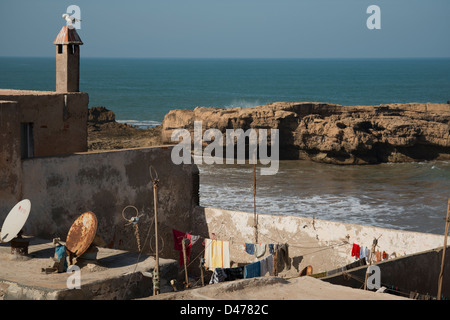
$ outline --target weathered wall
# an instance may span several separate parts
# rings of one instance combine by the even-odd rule
[[[333,270],[355,261],[351,254],[353,242],[362,246],[371,247],[374,238],[378,238],[378,249],[391,255],[395,252],[399,256],[424,251],[442,246],[444,241],[443,236],[352,224],[321,220],[303,217],[285,216],[258,214],[258,242],[267,244],[272,243],[289,243],[289,255],[293,268],[286,273],[297,276],[306,266],[311,265],[314,273]],[[244,251],[244,243],[254,243],[254,217],[253,213],[226,210],[210,208],[197,207],[193,214],[193,232],[212,239],[214,233],[217,239],[231,241],[231,259],[237,264],[244,264],[258,260]]]
[[[61,49],[63,50],[60,54],[58,50],[58,44],[56,47],[56,92],[79,92],[80,59],[80,46],[72,44],[71,45],[63,44]],[[69,50],[69,46],[71,46],[71,50]]]
[[[391,260],[383,261],[376,264],[380,269],[380,284],[388,289],[393,289],[393,291],[400,295],[408,294],[412,291],[433,296],[437,296],[439,274],[441,268],[443,248],[442,247],[415,254],[401,257]],[[361,279],[365,278],[367,267],[360,267],[347,273],[347,275],[339,274],[321,279],[325,281],[335,284],[358,288],[362,286]],[[450,296],[450,257],[449,253],[450,247],[447,247],[444,265],[445,265],[441,294],[448,299]]]
[[[17,101],[17,108],[20,114],[19,122],[28,122],[33,123],[34,143],[34,155],[37,157],[87,151],[87,119],[89,98],[87,93],[67,93],[63,94],[52,92],[30,91],[0,89],[0,100]]]
[[[25,227],[26,233],[49,239],[58,236],[65,240],[68,230],[75,219],[84,212],[91,211],[98,215],[98,233],[106,242],[108,247],[133,251],[137,251],[137,242],[133,227],[122,218],[122,210],[129,205],[137,207],[142,215],[138,223],[141,242],[143,246],[148,233],[152,238],[154,249],[154,226],[152,222],[154,217],[153,186],[149,171],[150,166],[154,167],[159,177],[158,192],[158,217],[161,257],[178,257],[172,246],[172,228],[184,229],[190,227],[190,214],[198,199],[198,170],[196,166],[174,165],[171,160],[171,148],[164,147],[143,149],[134,149],[108,152],[75,154],[66,156],[28,159],[23,161],[23,197],[31,200],[32,209]],[[125,215],[129,218],[135,215],[135,210],[127,210]],[[147,242],[144,252],[151,253]]]

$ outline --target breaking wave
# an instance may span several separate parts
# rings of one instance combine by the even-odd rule
[[[115,120],[120,123],[124,123],[137,127],[141,129],[148,129],[156,126],[161,125],[161,122],[149,120]]]

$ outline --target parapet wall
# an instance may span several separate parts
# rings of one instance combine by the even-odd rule
[[[19,114],[17,111],[17,102],[13,101],[0,101],[0,200],[15,202],[16,198],[15,195],[19,194],[19,184],[16,182],[21,180],[21,164],[19,160],[20,158],[20,119]]]
[[[83,152],[87,151],[87,117],[89,97],[87,93],[78,92],[76,93],[62,93],[39,91],[33,91],[0,89],[0,100],[16,101],[17,105],[14,111],[17,114],[6,113],[2,116],[6,119],[14,117],[16,129],[19,130],[20,123],[33,123],[34,156],[38,157],[65,154],[70,154],[76,152]],[[17,143],[20,143],[20,137],[14,135],[7,140],[0,140],[1,143],[9,144],[15,142],[10,139],[18,139]],[[4,131],[1,127],[0,131]]]
[[[444,237],[438,235],[351,224],[300,217],[258,214],[258,243],[266,244],[273,243],[287,243],[289,247],[289,257],[293,268],[286,273],[297,276],[306,266],[313,266],[313,273],[328,271],[344,266],[355,261],[355,257],[351,255],[353,243],[370,248],[374,239],[378,238],[378,245],[377,249],[388,254],[390,259],[428,250],[443,246]],[[258,260],[244,251],[244,243],[254,243],[254,213],[233,211],[211,208],[197,207],[194,211],[193,219],[194,233],[210,238],[215,237],[219,240],[230,241],[231,259],[235,264],[244,264]]]
[[[198,170],[196,166],[174,165],[171,160],[171,147],[156,147],[155,148],[135,149],[107,152],[74,154],[70,155],[27,159],[22,162],[22,180],[21,191],[22,197],[31,200],[32,206],[29,218],[24,228],[25,233],[47,239],[59,237],[64,241],[70,227],[77,217],[88,210],[94,212],[98,220],[98,233],[105,241],[107,247],[125,250],[138,251],[134,228],[122,216],[123,209],[129,205],[135,206],[141,215],[138,225],[141,245],[143,245],[147,236],[154,242],[154,206],[153,185],[149,169],[151,165],[156,170],[159,180],[157,191],[158,199],[158,216],[161,256],[168,257],[178,257],[178,253],[173,251],[172,242],[172,228],[184,229],[191,227],[190,212],[198,201]],[[1,201],[0,205],[2,220],[15,203],[11,201]],[[133,209],[126,210],[125,215],[128,219],[137,214]],[[143,252],[152,253],[148,241]]]

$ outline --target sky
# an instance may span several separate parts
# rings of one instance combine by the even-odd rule
[[[77,31],[84,43],[82,50],[83,57],[186,58],[399,58],[450,57],[450,0],[195,0],[37,0],[0,0],[0,56],[53,57],[56,51],[52,42],[65,22],[62,17],[69,5],[77,5],[81,12],[81,28]],[[377,5],[380,9],[380,29],[369,29],[366,21],[372,16],[366,12],[370,5]]]

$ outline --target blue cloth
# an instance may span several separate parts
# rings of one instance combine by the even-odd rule
[[[250,243],[245,243],[245,251],[249,254],[254,255],[255,251],[255,245]]]
[[[244,267],[244,278],[252,278],[261,276],[260,261],[258,261],[245,266]]]
[[[67,248],[63,245],[57,245],[55,251],[57,259],[65,259],[67,255],[65,249]],[[67,270],[67,260],[65,260],[64,263],[64,272],[68,271]]]
[[[272,254],[274,253],[274,244],[268,244],[269,249],[269,253]]]

